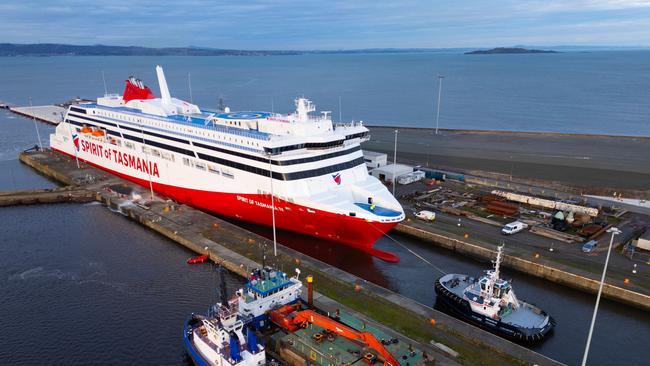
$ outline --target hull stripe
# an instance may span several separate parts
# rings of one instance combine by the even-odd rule
[[[309,170],[293,172],[273,172],[273,179],[288,181],[310,178],[324,175],[356,167],[365,163],[362,157],[359,157],[346,162]],[[236,169],[267,177],[271,174],[269,170],[205,154],[198,152],[198,157],[203,160],[216,163]],[[151,146],[153,146],[193,157],[195,156],[193,151],[174,146],[169,145],[154,141],[126,134],[122,134],[124,138]],[[107,129],[107,133],[112,135],[119,136],[118,132]],[[75,121],[68,121],[76,126],[83,126],[83,124]]]
[[[288,160],[272,160],[272,164],[282,166],[299,164],[313,162],[349,154],[361,150],[361,146],[355,146],[355,147],[341,151],[321,155],[307,158],[294,159]],[[111,126],[116,127],[135,132],[140,133],[144,132],[145,134],[189,145],[191,143],[187,140],[152,132],[147,130],[142,131],[139,129],[125,126],[121,123],[118,127],[116,124],[84,116],[78,115],[75,113],[70,113],[69,115],[76,118],[104,124]],[[194,141],[192,141],[192,145],[199,147],[219,152],[262,162],[268,163],[268,159],[258,156],[242,153],[205,144]]]

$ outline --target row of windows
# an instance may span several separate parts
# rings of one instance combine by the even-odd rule
[[[286,173],[280,172],[272,172],[273,179],[284,180],[295,180],[309,178],[324,175],[358,166],[359,165],[364,164],[362,156],[350,161],[325,167],[318,168],[310,170]],[[199,158],[205,160],[210,161],[237,169],[264,176],[270,176],[270,171],[268,170],[239,163],[200,153],[197,153]]]
[[[212,164],[207,164],[201,161],[196,160],[185,157],[183,157],[183,161],[184,165],[193,167],[199,170],[206,171],[206,170],[212,173],[217,175],[221,175],[221,170],[216,166]],[[231,173],[229,177],[234,177]]]
[[[272,154],[278,154],[287,151],[303,149],[303,148],[310,149],[325,149],[340,146],[344,143],[344,139],[338,140],[329,142],[321,143],[305,143],[293,145],[284,146],[272,148],[265,147],[265,151]]]
[[[295,172],[284,173],[280,172],[273,172],[273,178],[280,180],[293,180],[309,178],[347,169],[364,164],[363,157],[359,157],[347,162],[310,170]],[[248,165],[208,155],[202,153],[198,153],[198,157],[203,160],[209,161],[226,166],[260,175],[269,176],[269,170],[263,169]],[[194,152],[190,150],[157,142],[126,134],[122,134],[123,138],[133,141],[190,156],[195,157]],[[119,133],[107,129],[108,134],[119,136]],[[74,121],[67,121],[79,126],[83,124]],[[222,173],[225,177],[227,175]]]
[[[273,165],[283,166],[307,163],[327,159],[352,153],[361,149],[360,146],[356,146],[350,149],[342,151],[330,153],[312,157],[282,161],[276,160],[272,160]],[[234,151],[213,146],[204,144],[197,142],[193,142],[193,145],[203,148],[253,160],[263,162],[268,162],[267,158],[260,157]],[[139,129],[129,127],[122,125],[120,127],[130,131],[142,133],[153,136],[186,144],[190,144],[188,140],[173,137]],[[116,126],[115,124],[96,120],[91,118],[80,116],[74,116],[76,117],[109,125]],[[348,138],[353,138],[359,134],[349,135]],[[318,143],[309,143],[306,145],[315,145]],[[365,132],[360,134],[366,134]]]
[[[173,130],[192,135],[199,135],[208,137],[222,141],[227,141],[253,146],[260,147],[259,142],[252,141],[249,139],[239,139],[236,137],[228,136],[224,136],[220,134],[204,130],[200,128],[186,128],[183,126],[179,126],[178,123],[168,122],[155,122],[147,121],[147,127],[153,126],[163,128],[167,130]],[[99,115],[111,118],[119,118],[119,120],[143,123],[142,119],[119,114],[111,113],[100,111]],[[115,127],[117,127],[117,124],[111,122],[103,121],[88,117],[71,114],[75,117],[103,124]],[[189,143],[185,140],[169,136],[165,136],[148,131],[144,131],[145,134],[151,135],[176,141],[184,143]],[[143,128],[135,128],[124,126],[122,123],[121,127],[128,130],[136,132],[143,132]],[[93,110],[93,114],[95,114],[95,110]]]

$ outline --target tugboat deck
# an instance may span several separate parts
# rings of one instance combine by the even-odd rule
[[[539,310],[524,302],[520,302],[521,306],[501,319],[502,322],[525,328],[543,328],[549,321],[549,317],[540,313]]]
[[[520,301],[521,306],[517,309],[513,309],[507,314],[502,316],[500,321],[522,328],[542,328],[549,322],[549,317],[541,313],[539,309],[527,303]],[[456,274],[449,274],[444,276],[440,279],[441,283],[450,291],[461,298],[465,298],[468,292],[476,293],[476,300],[469,298],[476,302],[481,303],[483,299],[478,295],[478,291],[467,288],[476,284],[476,278],[464,275]]]

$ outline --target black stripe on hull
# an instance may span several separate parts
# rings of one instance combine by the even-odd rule
[[[141,129],[125,126],[120,123],[119,128],[126,130],[156,137],[202,148],[248,159],[255,161],[268,163],[270,159],[263,157],[257,156],[235,151],[222,148],[194,141],[190,144],[188,140],[178,138],[149,131]],[[350,154],[362,150],[358,144],[357,146],[341,151],[305,158],[286,160],[271,160],[272,165],[284,166],[314,162]],[[113,123],[75,114],[76,113],[69,113],[70,116],[81,119],[102,124],[107,126],[118,127],[118,125]]]
[[[359,166],[365,163],[362,156],[349,161],[320,168],[302,171],[285,173],[281,172],[273,172],[273,178],[275,179],[287,181],[303,179],[315,177],[333,173]],[[236,169],[267,177],[271,174],[268,169],[264,169],[233,161],[201,153],[196,153],[201,160],[212,162]],[[133,141],[160,148],[165,150],[172,151],[188,156],[195,157],[194,152],[191,150],[181,148],[146,139],[136,136],[126,134],[122,134],[123,138]],[[107,134],[114,136],[120,137],[120,133],[116,131],[105,128]],[[69,120],[65,121],[77,126],[82,127],[84,123]],[[98,127],[91,124],[85,124],[94,127]]]

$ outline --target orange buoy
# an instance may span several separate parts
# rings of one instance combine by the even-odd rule
[[[431,318],[429,322],[430,322],[430,325],[435,326],[437,322],[436,319]]]
[[[84,125],[80,131],[82,133],[91,133],[92,131],[93,130],[89,127]]]
[[[630,283],[630,279],[628,278],[624,278],[624,284],[629,284]]]

